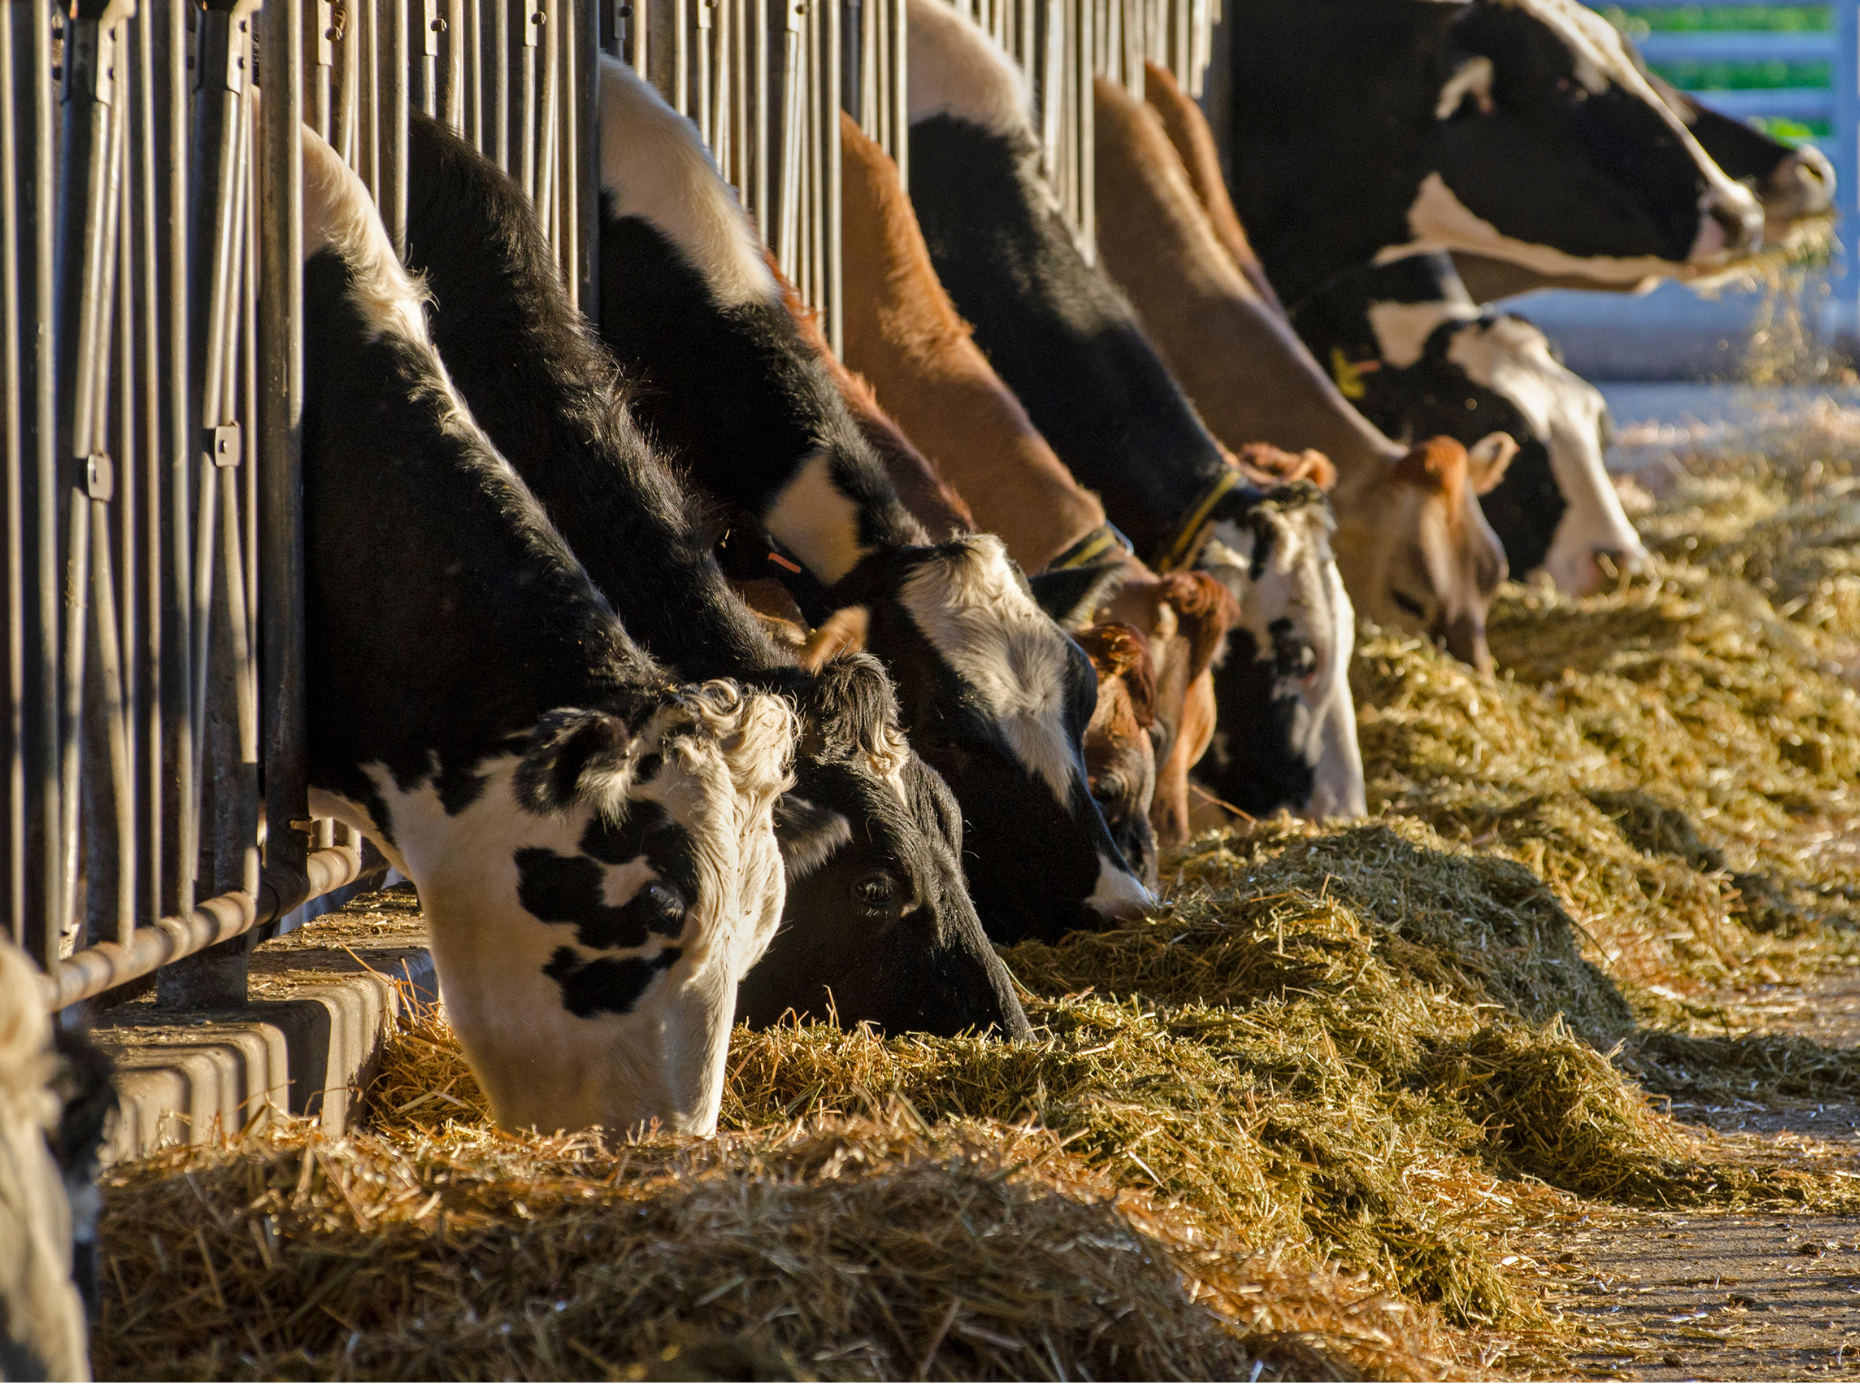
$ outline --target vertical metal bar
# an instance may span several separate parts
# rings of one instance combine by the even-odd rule
[[[54,317],[57,312],[54,276],[56,204],[51,5],[29,1],[8,6],[8,24],[16,24],[17,49],[28,53],[30,80],[15,92],[18,145],[9,145],[26,177],[19,179],[19,241],[26,256],[19,282],[22,457],[21,483],[22,741],[25,888],[19,924],[22,941],[43,967],[56,961],[63,922],[59,801],[59,579],[57,434]]]
[[[440,0],[420,0],[420,86],[419,99],[422,111],[429,117],[438,116],[438,60],[440,37],[444,23],[439,11]]]
[[[291,826],[307,812],[307,733],[304,704],[304,551],[302,525],[300,427],[303,389],[302,304],[302,166],[298,75],[286,72],[263,104],[257,148],[258,207],[266,235],[259,239],[260,277],[267,293],[258,299],[255,329],[262,375],[252,412],[257,421],[259,449],[251,467],[258,479],[258,565],[265,610],[258,655],[263,707],[261,724],[266,866],[274,873],[303,873],[305,849]],[[301,20],[293,4],[269,5],[262,19],[266,47],[297,52],[290,39]]]
[[[566,282],[571,271],[564,258],[565,248],[557,198],[558,193],[555,164],[558,156],[559,90],[557,52],[560,46],[562,16],[553,14],[539,35],[540,42],[532,52],[536,63],[540,64],[542,91],[538,119],[540,128],[532,137],[532,143],[540,147],[532,158],[536,168],[535,197],[537,212],[551,238],[552,247]]]
[[[821,153],[823,188],[821,192],[824,251],[820,300],[827,340],[836,357],[842,354],[842,287],[843,283],[841,155],[840,117],[843,27],[840,12],[841,0],[814,0],[827,8],[820,25],[826,49],[821,67],[824,81],[814,103],[817,114],[817,146]]]
[[[465,103],[468,128],[467,138],[480,153],[485,153],[484,132],[483,37],[483,12],[487,0],[465,0],[468,7],[467,24],[467,69],[469,76],[469,88]],[[502,0],[490,0],[490,3],[502,3]]]
[[[487,66],[491,82],[484,95],[489,107],[492,130],[490,156],[507,175],[512,172],[510,145],[510,88],[511,54],[510,13],[513,4],[527,3],[527,0],[487,0],[493,7],[492,61]]]
[[[352,0],[356,7],[361,39],[358,67],[359,140],[355,167],[379,205],[381,197],[381,107],[380,74],[383,37],[380,9],[383,4],[393,4],[396,0]]]
[[[750,0],[728,0],[732,33],[731,96],[733,159],[732,181],[746,205],[750,200],[754,164],[753,111],[756,89],[752,84],[750,65],[753,48],[749,30]]]
[[[747,98],[753,109],[752,187],[751,211],[767,243],[776,245],[774,213],[770,205],[770,136],[769,127],[770,105],[770,5],[778,3],[786,7],[787,0],[746,0],[751,18],[752,54],[748,67],[749,87]]]
[[[892,153],[897,165],[901,187],[908,193],[909,188],[908,85],[909,78],[907,0],[887,0],[890,12],[888,94],[893,107],[891,125],[893,146]]]
[[[338,125],[332,143],[343,160],[353,168],[359,168],[358,134],[361,123],[361,98],[363,55],[364,0],[339,0],[337,13],[341,18],[339,25],[341,67],[338,96],[336,101]]]
[[[517,148],[518,167],[514,176],[534,204],[537,199],[538,74],[537,69],[542,28],[548,18],[542,0],[522,0],[522,42],[516,51],[517,67],[516,79],[519,93]]]
[[[799,281],[801,254],[799,239],[802,226],[799,207],[802,184],[802,117],[801,86],[802,0],[781,0],[784,10],[781,135],[779,233],[776,258],[786,274]]]
[[[732,102],[732,7],[724,0],[707,0],[714,24],[714,73],[710,78],[710,114],[711,140],[721,175],[729,182],[738,183],[731,178],[733,153]]]
[[[196,728],[193,723],[192,505],[198,445],[198,400],[192,389],[193,331],[190,267],[192,162],[189,140],[190,75],[189,20],[196,15],[187,5],[169,3],[154,33],[156,158],[154,166],[159,247],[159,335],[165,360],[162,364],[165,486],[159,490],[158,533],[162,544],[159,589],[161,704],[159,708],[162,809],[158,909],[162,915],[181,913],[195,905],[198,829]]]
[[[1095,188],[1094,105],[1092,89],[1092,73],[1089,58],[1094,42],[1094,0],[1077,0],[1078,21],[1080,28],[1079,65],[1076,73],[1077,117],[1079,135],[1076,179],[1079,233],[1086,259],[1095,263]]]
[[[667,98],[679,113],[689,115],[689,30],[688,0],[671,0],[671,40],[670,45],[672,86]]]
[[[823,176],[818,97],[822,85],[821,76],[825,0],[809,0],[805,5],[805,67],[801,90],[806,189],[802,201],[802,213],[805,220],[803,274],[800,289],[804,301],[819,307],[824,276],[824,228],[822,224]]]
[[[147,923],[157,919],[163,831],[157,796],[162,789],[162,610],[161,605],[163,456],[160,315],[156,176],[155,35],[159,22],[151,6],[144,6],[135,23],[136,45],[135,104],[132,125],[137,167],[133,261],[126,252],[124,265],[139,277],[140,333],[132,379],[139,400],[140,472],[133,471],[126,460],[120,474],[126,490],[123,529],[139,531],[142,542],[139,560],[125,547],[125,587],[133,587],[132,617],[139,622],[140,643],[131,642],[127,700],[131,725],[131,755],[140,769],[140,794],[136,809],[137,880],[134,891],[135,923]]]
[[[331,140],[333,135],[331,103],[332,94],[331,81],[335,57],[336,17],[337,7],[333,0],[313,0],[316,18],[315,31],[309,40],[314,53],[313,114],[312,120],[316,130],[326,140]]]
[[[465,120],[465,0],[446,0],[445,34],[446,70],[444,93],[444,121],[454,132],[462,137],[466,135]]]
[[[703,141],[715,154],[711,102],[711,74],[713,15],[711,0],[691,0],[694,24],[694,61],[695,91],[691,112]]]
[[[21,153],[30,171],[32,151],[21,149],[14,29],[25,18],[26,6],[11,2],[0,17],[0,337],[0,393],[4,393],[4,416],[0,418],[0,448],[4,453],[4,586],[6,640],[5,787],[0,816],[4,818],[4,841],[0,845],[0,917],[13,944],[24,946],[27,936],[27,858],[26,707],[26,545],[29,529],[22,486],[26,472],[25,437],[23,429],[25,370],[22,360],[19,250],[21,245]],[[24,52],[33,51],[27,34]]]
[[[582,312],[593,320],[599,315],[599,228],[600,160],[598,84],[601,51],[599,21],[604,0],[582,0],[584,18],[576,33],[580,43],[571,51],[577,103],[570,160],[577,173],[576,197],[579,261],[576,288]]]
[[[383,218],[396,251],[404,255],[407,208],[407,169],[409,129],[409,81],[410,47],[408,27],[407,0],[381,0],[387,14],[386,57],[381,69],[381,183],[375,192]],[[377,22],[381,17],[381,7],[377,7]]]

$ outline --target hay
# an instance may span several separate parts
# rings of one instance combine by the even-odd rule
[[[301,1123],[240,1145],[176,1150],[112,1176],[105,1244],[110,1261],[94,1359],[100,1379],[424,1379],[1183,1379],[1437,1377],[1455,1369],[1437,1338],[1412,1310],[1334,1275],[1302,1274],[1269,1257],[1224,1255],[1169,1211],[1119,1199],[1087,1170],[1054,1161],[1057,1141],[1037,1131],[963,1125],[929,1130],[901,1116],[860,1122],[829,1119],[694,1146],[645,1142],[611,1152],[594,1136],[515,1139],[479,1126],[329,1140]]]

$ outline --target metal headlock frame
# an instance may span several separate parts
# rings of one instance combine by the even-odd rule
[[[0,36],[0,448],[5,454],[3,606],[8,714],[0,730],[0,928],[47,969],[60,1008],[156,971],[160,1000],[178,1008],[243,1001],[248,949],[299,905],[355,880],[363,863],[355,832],[306,818],[300,421],[303,387],[300,121],[310,122],[364,179],[398,244],[405,233],[408,114],[417,104],[487,153],[528,192],[581,306],[595,310],[598,224],[597,53],[602,43],[641,69],[695,123],[836,348],[842,332],[838,111],[844,107],[908,174],[906,0],[270,0],[6,0]],[[1220,0],[959,0],[1029,72],[1052,179],[1088,250],[1093,236],[1091,75],[1104,72],[1140,92],[1144,56],[1166,64],[1198,95]]]

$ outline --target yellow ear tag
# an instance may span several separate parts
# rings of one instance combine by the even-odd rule
[[[1348,360],[1339,346],[1333,346],[1330,352],[1330,365],[1333,378],[1339,389],[1345,397],[1354,401],[1362,399],[1367,392],[1357,366]]]

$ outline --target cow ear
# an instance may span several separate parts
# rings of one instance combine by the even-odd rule
[[[1127,563],[1121,560],[1040,573],[1028,579],[1035,602],[1066,631],[1078,630],[1090,624],[1098,609],[1107,602],[1121,581]]]
[[[1503,478],[1507,468],[1519,449],[1517,442],[1506,432],[1494,432],[1483,438],[1468,450],[1468,480],[1477,495],[1486,495],[1496,488]]]
[[[779,797],[773,813],[773,826],[783,859],[785,874],[790,881],[808,876],[826,864],[830,857],[851,839],[850,823],[843,815],[788,792]]]
[[[1462,60],[1442,88],[1436,104],[1436,120],[1446,120],[1455,116],[1469,99],[1479,115],[1490,115],[1494,108],[1493,90],[1495,82],[1495,68],[1489,56],[1477,55]]]
[[[542,815],[555,814],[585,800],[605,808],[611,794],[627,784],[630,731],[620,717],[596,710],[564,708],[545,713],[531,733],[526,751],[519,763],[513,782],[517,797],[528,811]]]
[[[1428,493],[1439,493],[1451,498],[1458,497],[1459,486],[1465,480],[1468,468],[1467,453],[1464,445],[1450,437],[1437,436],[1415,447],[1393,466],[1392,479]]]
[[[870,617],[868,609],[863,606],[852,606],[836,611],[810,633],[798,658],[799,666],[817,674],[832,659],[842,654],[855,652],[865,647]]]
[[[1190,650],[1189,677],[1197,676],[1212,663],[1227,632],[1240,622],[1240,605],[1234,594],[1212,576],[1199,570],[1168,573],[1162,580],[1163,596],[1176,615],[1180,632],[1188,638]]]

